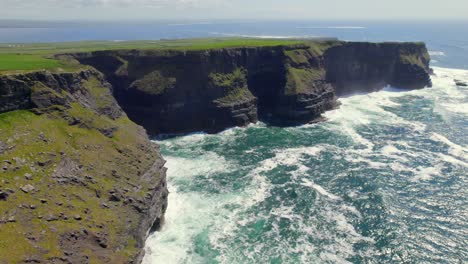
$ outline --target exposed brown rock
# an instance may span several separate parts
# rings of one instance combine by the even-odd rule
[[[35,187],[33,185],[29,184],[24,186],[23,185],[20,189],[25,193],[28,193],[34,191],[35,189]]]

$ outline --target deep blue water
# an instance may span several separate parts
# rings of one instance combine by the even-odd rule
[[[343,40],[364,41],[425,41],[435,58],[434,65],[444,67],[468,69],[468,21],[462,22],[414,22],[350,21],[265,21],[261,22],[249,21],[236,22],[220,21],[182,22],[178,21],[162,22],[118,22],[113,23],[69,22],[13,22],[0,20],[0,42],[58,42],[92,40],[154,40],[168,38],[218,37],[222,36],[305,37],[336,37]]]

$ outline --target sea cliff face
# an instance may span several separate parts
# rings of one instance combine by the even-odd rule
[[[132,123],[114,100],[111,87],[102,74],[94,70],[85,70],[80,72],[55,74],[44,72],[0,76],[0,87],[1,111],[6,113],[0,114],[0,154],[1,158],[0,187],[0,263],[139,263],[143,255],[143,246],[150,229],[157,229],[162,222],[167,205],[167,194],[164,161],[160,155],[157,146],[150,142],[144,129]]]
[[[184,133],[198,131],[216,132],[232,126],[243,126],[261,119],[276,125],[288,125],[301,124],[320,120],[322,113],[337,106],[337,96],[353,93],[375,91],[390,85],[402,88],[414,89],[431,86],[428,54],[424,44],[416,43],[351,43],[336,41],[324,41],[306,45],[251,48],[236,48],[202,51],[109,51],[73,54],[81,63],[93,66],[102,72],[113,86],[116,99],[131,119],[143,126],[153,135],[169,133]]]
[[[333,84],[338,95],[346,95],[356,93],[362,93],[380,90],[388,85],[398,88],[411,89],[418,89],[432,86],[430,76],[431,70],[429,67],[430,58],[424,43],[356,43],[346,43],[328,49],[325,54],[325,63],[327,71],[326,77],[326,81]]]
[[[52,73],[44,71],[0,76],[0,224],[0,263],[138,263],[142,260],[144,242],[150,231],[158,229],[163,222],[168,193],[166,184],[164,163],[157,146],[149,141],[145,129],[152,135],[200,131],[215,132],[234,126],[242,126],[261,120],[277,125],[293,125],[319,121],[322,113],[338,106],[337,95],[375,91],[388,85],[416,90],[431,85],[428,53],[423,43],[349,43],[337,41],[324,41],[301,45],[248,48],[233,48],[199,51],[155,51],[135,50],[66,54],[93,68],[70,73]]]
[[[174,133],[183,133],[197,131],[217,132],[231,126],[243,126],[256,121],[260,118],[282,123],[303,123],[319,118],[321,113],[335,105],[334,90],[330,85],[323,83],[324,73],[320,68],[322,60],[319,54],[314,54],[307,45],[293,47],[271,47],[228,49],[184,52],[180,51],[109,51],[75,55],[81,63],[92,65],[105,74],[114,87],[116,98],[132,120],[144,126],[151,134]]]

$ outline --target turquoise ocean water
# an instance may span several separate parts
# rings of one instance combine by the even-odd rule
[[[386,40],[422,40],[427,42],[435,72],[433,88],[414,91],[397,90],[390,87],[380,92],[341,98],[342,107],[326,114],[327,122],[288,128],[269,127],[261,122],[245,128],[233,128],[216,135],[194,134],[163,140],[157,140],[167,161],[170,195],[166,222],[161,232],[153,234],[147,241],[145,264],[202,263],[468,263],[468,137],[468,88],[455,86],[454,79],[468,81],[468,42],[462,28],[451,25],[420,24],[405,26],[392,24],[374,25],[343,27],[336,23],[329,27],[322,25],[292,31],[297,36],[315,30],[310,34],[337,35],[342,39],[379,41]],[[254,35],[284,36],[287,26],[261,31],[236,29],[230,31]]]
[[[149,237],[145,264],[156,263],[466,263],[468,259],[467,143],[468,90],[455,85],[453,79],[468,80],[468,71],[435,67],[434,88],[414,91],[401,91],[389,88],[380,92],[343,98],[341,108],[326,114],[328,121],[322,123],[288,128],[268,127],[260,122],[245,128],[233,128],[216,135],[192,134],[158,142],[167,161],[170,195],[166,222],[163,230]]]

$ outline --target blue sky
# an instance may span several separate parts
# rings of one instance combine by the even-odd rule
[[[391,19],[450,19],[455,20],[468,19],[468,0],[462,0],[311,0],[0,0],[0,18],[7,19],[65,19],[114,20],[181,19],[314,19],[382,19],[386,20]]]

